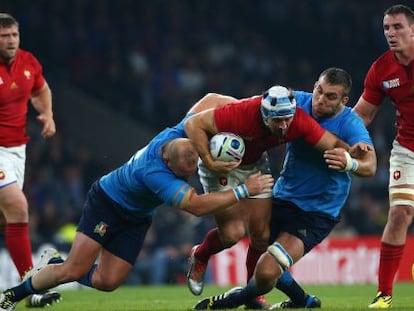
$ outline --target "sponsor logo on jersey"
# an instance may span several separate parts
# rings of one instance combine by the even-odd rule
[[[100,235],[102,237],[106,234],[108,226],[107,224],[101,221],[100,223],[96,225],[94,229],[94,233],[96,233]]]
[[[387,80],[382,82],[382,85],[384,89],[386,89],[395,88],[400,86],[400,82],[399,78],[394,78],[396,79]]]
[[[4,82],[2,78],[0,76],[0,85],[4,84]]]
[[[6,176],[4,172],[2,171],[0,171],[0,180],[6,179],[5,178]]]
[[[29,80],[31,77],[31,72],[28,70],[24,70],[24,74],[27,79]]]
[[[397,170],[393,172],[393,179],[395,180],[399,180],[401,177],[401,172],[398,170]]]

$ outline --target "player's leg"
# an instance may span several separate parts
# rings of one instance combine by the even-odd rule
[[[254,275],[244,288],[236,288],[223,294],[206,298],[198,302],[194,307],[195,310],[210,309],[225,309],[236,308],[244,304],[248,304],[257,297],[266,294],[272,290],[278,277],[282,274],[283,270],[282,266],[272,253],[269,250],[262,254],[257,263]]]
[[[12,260],[16,267],[21,278],[33,267],[32,252],[28,225],[29,217],[27,200],[22,190],[24,181],[25,159],[25,145],[8,148],[0,147],[0,211],[4,220],[5,244]],[[31,307],[42,307],[55,301],[60,300],[60,293],[54,292],[50,295],[44,294],[37,295],[27,300],[27,305]]]
[[[210,230],[205,237],[202,243],[193,247],[189,260],[189,265],[187,275],[187,283],[190,290],[194,295],[201,295],[204,285],[204,278],[208,263],[211,256],[231,247],[244,237],[246,233],[245,222],[246,224],[246,214],[243,209],[243,207],[240,202],[214,215],[217,227]]]
[[[138,257],[139,253],[142,248],[147,232],[151,224],[152,218],[148,217],[140,219],[133,219],[129,216],[125,215],[126,216],[121,223],[116,224],[116,234],[111,237],[104,245],[100,255],[99,262],[96,268],[90,276],[90,282],[94,288],[104,291],[111,291],[119,287],[125,280],[132,269]]]
[[[240,202],[232,206],[215,214],[215,218],[217,227],[210,230],[199,245],[195,245],[192,249],[189,259],[187,275],[187,284],[191,292],[195,295],[201,295],[204,285],[204,278],[208,263],[211,256],[218,253],[223,250],[232,246],[245,236],[247,219],[248,216],[243,209],[243,207]],[[200,181],[203,187],[205,193],[224,191],[233,188],[242,183],[238,175],[239,168],[237,168],[227,175],[219,175],[209,171],[202,163],[199,163],[199,171]]]
[[[87,275],[98,255],[101,247],[97,242],[82,233],[77,233],[67,259],[63,263],[47,265],[32,276],[29,277],[19,285],[3,292],[0,301],[0,308],[7,307],[7,305],[15,305],[20,301],[30,295],[41,293],[60,284],[81,279],[85,275]]]
[[[246,209],[249,214],[248,228],[249,232],[249,244],[246,259],[247,278],[246,282],[248,282],[253,275],[257,262],[260,257],[266,250],[269,243],[270,233],[269,224],[271,212],[271,197],[267,198],[256,198],[244,200],[244,204],[247,205]],[[266,309],[270,307],[270,305],[266,300],[264,296],[259,296],[254,300],[245,305],[247,309]]]
[[[414,211],[414,153],[394,142],[393,148],[391,152],[390,165],[389,197],[390,201],[390,208],[386,225],[383,232],[381,244],[378,277],[378,287],[377,294],[373,301],[369,306],[371,308],[387,308],[392,305],[393,284],[403,253],[406,241],[407,231],[413,219]]]

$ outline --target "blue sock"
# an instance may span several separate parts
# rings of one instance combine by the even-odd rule
[[[256,290],[255,285],[254,277],[252,277],[249,281],[247,285],[241,291],[237,291],[231,294],[231,299],[239,306],[243,304],[247,303],[253,299],[265,293],[261,293]]]
[[[92,276],[97,267],[97,264],[94,264],[91,268],[90,270],[84,277],[77,281],[79,283],[86,286],[93,288],[92,281]]]
[[[17,302],[32,294],[38,293],[39,292],[35,290],[32,285],[32,277],[29,277],[28,279],[17,286],[12,288],[6,291],[11,291],[13,294],[12,298],[13,302]]]
[[[293,278],[291,274],[288,270],[285,270],[284,272],[278,280],[275,287],[280,290],[288,296],[295,304],[304,306],[306,302],[306,296],[307,296],[305,292],[301,287]]]

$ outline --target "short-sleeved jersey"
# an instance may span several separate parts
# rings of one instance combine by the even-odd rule
[[[184,122],[193,114],[188,114],[181,122],[174,127],[165,129],[152,139],[149,144],[135,153],[128,162],[106,175],[100,178],[99,182],[101,187],[110,198],[131,214],[138,218],[146,217],[153,215],[157,206],[164,203],[174,207],[182,207],[184,195],[191,187],[186,181],[177,177],[167,166],[162,157],[162,149],[165,144],[173,139],[186,137],[184,129]]]
[[[220,132],[231,132],[243,137],[245,144],[245,153],[241,164],[250,164],[254,163],[260,159],[263,152],[273,147],[295,139],[302,138],[312,145],[316,145],[325,132],[318,123],[301,109],[297,108],[293,119],[285,136],[281,138],[273,135],[263,122],[260,111],[260,107],[262,96],[255,96],[250,98],[239,100],[228,104],[214,110],[215,125]]]
[[[351,178],[349,172],[339,172],[328,168],[323,158],[323,154],[301,139],[288,143],[283,168],[278,179],[273,189],[273,196],[280,199],[292,202],[305,211],[323,213],[332,217],[338,218],[348,196],[351,184]],[[372,145],[372,141],[366,128],[361,118],[348,107],[346,107],[340,114],[333,117],[319,120],[319,124],[325,129],[331,132],[350,145],[352,145],[358,142],[363,142]],[[304,92],[294,92],[298,107],[300,107],[310,115],[312,114],[311,106],[312,98],[312,94]]]
[[[29,139],[26,133],[26,118],[28,107],[28,100],[33,92],[40,89],[45,84],[42,68],[38,60],[29,52],[19,49],[14,60],[10,65],[0,62],[0,146],[9,147],[25,144]]]
[[[414,152],[414,60],[407,67],[398,63],[392,51],[388,51],[378,58],[371,66],[366,76],[364,83],[364,91],[362,96],[365,100],[374,105],[380,105],[385,97],[389,97],[393,102],[396,108],[396,113],[397,141],[403,146]]]

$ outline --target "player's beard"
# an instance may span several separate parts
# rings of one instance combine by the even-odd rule
[[[17,48],[15,49],[6,49],[0,50],[0,58],[1,62],[8,64],[12,62],[15,57],[17,52]]]

